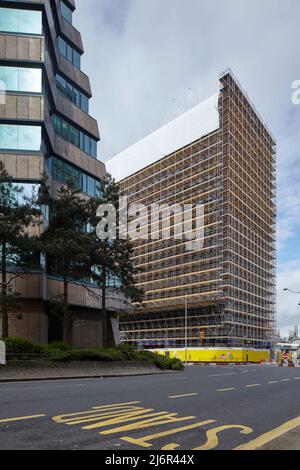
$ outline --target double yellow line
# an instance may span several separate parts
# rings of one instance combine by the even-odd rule
[[[234,450],[249,451],[253,450],[257,450],[276,439],[300,426],[300,417],[298,417],[289,421],[278,427],[264,434],[253,440],[234,449]]]
[[[0,419],[0,424],[4,424],[14,422],[23,421],[27,420],[36,419],[48,416],[44,414],[39,414],[41,415],[24,416],[22,417],[10,418],[4,419]]]

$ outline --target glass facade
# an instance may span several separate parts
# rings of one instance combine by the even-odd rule
[[[64,1],[61,0],[60,3],[61,13],[64,18],[70,23],[72,24],[73,14],[72,10],[66,5]]]
[[[20,205],[23,205],[26,201],[27,198],[31,198],[34,194],[36,196],[38,193],[40,188],[40,184],[24,183],[17,183],[15,184],[14,185],[14,198],[16,202]]]
[[[79,148],[84,152],[97,159],[97,142],[93,139],[82,132],[64,120],[59,117],[54,115],[52,119],[53,121],[53,125],[55,132],[61,136],[64,139]]]
[[[40,126],[32,126],[0,124],[0,150],[8,150],[37,151],[41,151],[42,139],[42,134]]]
[[[23,92],[42,93],[42,70],[37,68],[27,68],[0,66],[0,80],[4,83],[6,91],[17,92]]]
[[[20,206],[24,205],[28,199],[30,200],[33,196],[35,200],[40,193],[41,183],[17,183],[13,185],[14,195],[15,200],[18,204]],[[39,207],[41,211],[45,221],[49,221],[49,205],[43,205]]]
[[[42,12],[40,11],[25,10],[10,8],[6,8],[0,7],[0,32],[6,32],[17,33],[42,35]]]
[[[122,283],[119,277],[118,276],[114,276],[110,275],[112,276],[108,276],[107,283],[107,287],[118,289],[120,289],[122,287]]]
[[[83,111],[88,114],[89,112],[89,98],[78,90],[78,89],[73,86],[58,74],[56,74],[56,79],[57,87],[60,93]]]
[[[65,183],[70,179],[72,179],[76,185],[76,186],[82,193],[86,194],[91,197],[99,196],[101,189],[101,182],[75,167],[64,161],[56,157],[52,156],[47,161],[47,165],[50,170],[52,177],[56,180],[60,182]]]
[[[81,67],[81,55],[74,49],[65,41],[60,37],[59,36],[58,41],[59,50],[62,56],[63,56],[77,68],[80,69]]]

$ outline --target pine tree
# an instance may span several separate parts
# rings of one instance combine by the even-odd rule
[[[50,219],[49,224],[45,231],[41,237],[41,241],[47,260],[47,269],[49,273],[57,275],[62,278],[63,288],[63,294],[55,299],[56,311],[60,311],[63,324],[63,341],[69,343],[69,335],[73,322],[72,315],[69,304],[69,283],[83,280],[88,274],[88,261],[89,239],[86,232],[87,222],[87,202],[81,195],[73,181],[69,180],[66,184],[60,188],[56,198],[51,198],[49,202]]]
[[[41,214],[37,204],[38,200],[38,195],[33,192],[30,197],[24,195],[24,188],[15,185],[12,179],[6,170],[2,162],[0,162],[0,259],[1,267],[0,298],[2,330],[2,337],[7,338],[9,334],[9,313],[16,311],[19,305],[18,301],[19,293],[15,292],[14,287],[15,280],[27,273],[32,269],[36,269],[39,265],[39,260],[37,246],[37,239],[34,235],[30,236],[30,227],[33,229],[35,225],[39,224],[39,218]]]
[[[104,347],[108,347],[108,317],[107,308],[108,292],[116,289],[123,294],[125,299],[124,304],[127,305],[133,302],[141,302],[143,295],[143,291],[137,288],[135,284],[135,275],[140,271],[136,269],[132,260],[133,252],[133,243],[128,239],[123,240],[119,233],[119,187],[112,178],[108,175],[102,186],[99,197],[93,198],[89,200],[90,224],[91,228],[90,237],[90,258],[91,276],[96,286],[100,289],[101,294],[103,325],[103,337]],[[96,228],[99,221],[97,217],[97,208],[101,205],[106,205],[110,204],[116,209],[116,237],[112,239],[109,237],[105,240],[100,240],[97,235]],[[109,287],[112,280],[116,283],[113,287]]]

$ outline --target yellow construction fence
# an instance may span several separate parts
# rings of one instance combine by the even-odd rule
[[[259,363],[263,361],[270,361],[270,351],[268,350],[247,349],[209,348],[198,349],[196,348],[189,348],[186,353],[185,349],[170,349],[154,350],[154,352],[173,358],[177,358],[185,361],[187,354],[187,361],[197,363],[203,362],[214,363],[227,363],[244,362]]]

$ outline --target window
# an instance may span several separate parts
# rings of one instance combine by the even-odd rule
[[[119,289],[122,287],[122,283],[119,277],[118,276],[110,275],[109,275],[107,279],[107,287],[109,287]]]
[[[58,44],[60,53],[65,57],[67,57],[67,45],[65,41],[61,38],[59,36],[58,40]]]
[[[0,32],[8,32],[29,34],[33,34],[42,35],[42,12],[38,11],[28,10],[24,10],[9,8],[4,8],[0,7]]]
[[[88,114],[89,112],[89,98],[83,94],[81,92],[80,97],[80,106],[83,111]]]
[[[13,185],[14,195],[15,202],[20,206],[24,205],[27,201],[33,197],[36,198],[38,197],[41,187],[41,183],[17,183]],[[40,209],[42,213],[43,217],[46,222],[49,222],[49,206],[44,204],[40,206],[39,205],[35,206]]]
[[[79,148],[84,152],[97,159],[97,141],[80,131],[75,127],[70,124],[59,117],[55,115],[52,118],[53,125],[55,132],[61,136],[64,139]]]
[[[42,93],[42,69],[22,68],[14,67],[0,66],[0,79],[5,85],[5,90],[15,92],[23,92]]]
[[[76,185],[77,189],[92,197],[99,196],[100,186],[101,185],[100,181],[86,174],[77,168],[70,164],[53,156],[46,162],[50,170],[51,174],[54,179],[63,183],[67,182],[69,178],[72,179]]]
[[[58,74],[56,74],[56,81],[58,90],[61,94],[86,113],[88,114],[89,112],[89,98],[69,83],[62,77]]]
[[[73,13],[71,9],[61,0],[60,5],[61,9],[61,13],[64,18],[69,22],[72,24],[72,17]]]
[[[81,55],[61,38],[60,36],[58,39],[58,45],[60,53],[63,56],[69,61],[77,68],[80,69],[81,65]]]
[[[0,150],[10,150],[37,151],[41,150],[41,126],[33,126],[11,125],[0,124]]]
[[[26,199],[32,197],[33,195],[36,196],[38,195],[40,188],[40,184],[24,183],[16,183],[18,184],[14,184],[14,195],[15,201],[19,204],[17,205],[22,205],[26,203]]]
[[[70,128],[70,140],[72,144],[78,147],[79,147],[80,143],[80,134],[78,130],[72,126]]]

